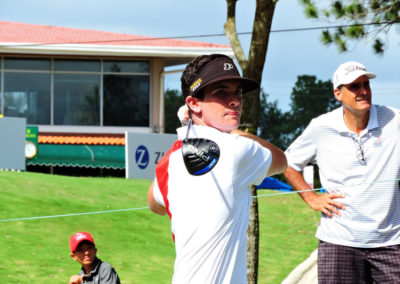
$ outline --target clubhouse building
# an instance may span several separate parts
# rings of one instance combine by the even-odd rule
[[[123,171],[125,167],[125,131],[140,133],[164,133],[164,79],[168,68],[188,63],[195,57],[202,54],[221,53],[233,57],[233,52],[229,45],[215,44],[185,40],[132,35],[80,29],[0,21],[0,113],[5,117],[25,117],[28,131],[36,142],[37,154],[33,157],[27,158],[27,169],[46,167],[52,172],[57,168],[117,169]]]

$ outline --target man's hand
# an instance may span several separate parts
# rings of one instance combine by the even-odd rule
[[[81,275],[75,275],[71,276],[69,283],[70,284],[81,284],[83,281],[83,276]]]
[[[331,218],[333,217],[333,214],[340,216],[339,208],[340,209],[344,210],[346,206],[334,200],[337,198],[342,198],[345,196],[343,195],[334,193],[330,194],[326,193],[321,195],[314,194],[309,196],[307,202],[311,208],[317,211],[319,211]]]
[[[344,205],[334,200],[334,199],[339,198],[343,198],[345,195],[335,193],[329,194],[330,193],[322,194],[316,194],[305,181],[302,173],[295,170],[289,166],[288,166],[284,174],[289,183],[291,184],[294,190],[299,191],[298,193],[309,206],[313,209],[321,212],[331,218],[333,217],[333,214],[340,216],[339,209],[345,210]],[[307,190],[310,189],[310,191]]]

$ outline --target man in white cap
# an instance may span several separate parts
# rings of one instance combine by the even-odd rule
[[[285,176],[294,188],[299,191],[310,189],[302,175],[303,168],[309,164],[318,165],[321,183],[327,194],[317,194],[313,191],[299,192],[300,195],[311,208],[322,213],[316,236],[319,240],[318,255],[318,273],[319,283],[400,283],[400,196],[399,187],[400,167],[400,110],[372,104],[370,82],[376,75],[367,71],[364,65],[351,61],[339,66],[333,76],[334,97],[342,103],[342,107],[313,119],[304,131],[290,146],[286,151],[289,166],[285,172]]]

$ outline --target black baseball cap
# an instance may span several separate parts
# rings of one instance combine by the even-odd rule
[[[255,90],[259,88],[259,84],[254,80],[247,78],[241,76],[239,72],[232,59],[224,56],[213,59],[200,69],[199,73],[191,83],[189,90],[189,95],[193,97],[202,89],[206,86],[216,82],[233,79],[241,82],[243,87],[243,93],[247,93],[251,91]]]

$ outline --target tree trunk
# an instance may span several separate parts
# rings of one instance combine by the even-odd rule
[[[260,84],[268,46],[270,30],[275,7],[278,0],[256,0],[256,8],[248,60],[245,56],[236,31],[235,17],[236,15],[236,4],[237,0],[226,0],[227,4],[227,20],[224,26],[225,32],[241,68],[244,77],[252,78]],[[259,227],[257,193],[254,185],[252,191],[253,198],[251,203],[249,225],[247,233],[248,244],[247,253],[247,276],[249,284],[256,284],[258,276],[259,240]],[[260,116],[260,89],[244,95],[242,115],[242,128],[253,134],[257,134],[257,130]]]
[[[259,226],[258,205],[258,201],[256,197],[257,195],[256,186],[252,186],[252,196],[253,196],[250,209],[250,215],[249,224],[247,232],[247,239],[248,243],[247,250],[247,277],[248,283],[256,284],[258,281],[258,275],[259,253]]]

